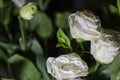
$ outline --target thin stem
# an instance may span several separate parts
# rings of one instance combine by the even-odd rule
[[[9,39],[12,40],[13,40],[12,34],[10,32],[7,25],[5,25],[5,29],[7,33]]]
[[[18,19],[20,27],[21,34],[22,38],[21,42],[20,46],[21,44],[21,48],[24,52],[26,49],[26,42],[25,35],[24,28],[22,24],[22,22],[19,16],[18,15]]]
[[[45,4],[44,5],[44,9],[45,11],[47,7],[50,1],[51,0],[46,0]]]
[[[47,39],[44,39],[43,44],[44,42],[44,47],[45,51],[44,51],[46,56],[48,56],[48,43]]]

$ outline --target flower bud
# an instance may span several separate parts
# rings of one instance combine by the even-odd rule
[[[31,20],[32,19],[34,14],[36,13],[37,9],[37,8],[34,3],[30,2],[24,6],[20,9],[20,15],[23,19],[27,20]]]

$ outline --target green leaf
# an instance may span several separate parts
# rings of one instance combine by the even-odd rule
[[[0,0],[0,8],[3,8],[4,2],[3,4],[3,0]]]
[[[3,78],[0,80],[14,80],[16,79],[11,79]]]
[[[45,10],[46,10],[48,5],[51,0],[44,0],[46,1],[42,0],[38,0],[38,5],[40,9],[44,11]]]
[[[0,46],[5,49],[6,49],[6,50],[11,56],[11,52],[12,53],[19,48],[19,46],[14,44],[8,43],[6,43],[0,42]]]
[[[33,63],[29,60],[17,54],[14,55],[8,59],[8,60],[11,65],[12,70],[13,74],[13,75],[16,79],[17,80],[40,80],[41,75],[39,71],[38,71]]]
[[[120,13],[120,0],[117,0],[117,6],[119,10]]]
[[[62,30],[60,27],[59,30],[57,32],[57,38],[58,40],[57,47],[69,48],[68,49],[72,50],[70,39],[68,38]]]
[[[119,13],[118,8],[112,5],[109,5],[109,9],[111,13],[116,14],[118,14]]]
[[[43,50],[40,44],[37,39],[33,39],[32,42],[31,50],[37,54],[43,55]]]
[[[6,61],[7,61],[8,58],[4,51],[0,49],[0,59],[2,59]]]
[[[120,80],[120,69],[117,75],[116,80]]]
[[[38,0],[38,5],[41,10],[44,10],[44,7],[43,0]]]
[[[40,70],[42,75],[40,76],[42,76],[42,80],[51,80],[47,72],[46,67],[46,61],[43,55],[37,55],[37,62],[36,60],[37,64],[37,65],[39,69]]]
[[[47,38],[48,37],[52,34],[53,28],[52,23],[48,16],[44,13],[42,12],[38,12],[36,16],[38,20],[39,21],[38,26],[36,31],[39,36],[43,38]]]
[[[111,64],[111,69],[110,76],[111,80],[116,80],[116,78],[120,70],[120,52],[115,58],[113,62]]]
[[[68,18],[69,12],[65,12],[63,13],[56,13],[55,16],[55,22],[57,26],[57,27],[64,28],[68,26],[67,22],[68,24],[67,20],[68,22]]]

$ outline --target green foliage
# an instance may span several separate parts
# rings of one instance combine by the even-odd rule
[[[43,38],[51,37],[49,36],[52,34],[53,28],[52,23],[48,16],[44,13],[42,12],[38,12],[36,17],[38,17],[38,19],[37,19],[39,22],[39,24],[36,31],[39,36]]]
[[[2,49],[0,49],[0,59],[2,59],[6,61],[7,61],[8,57]]]
[[[117,6],[120,13],[120,0],[117,0]]]
[[[42,48],[37,39],[33,39],[32,42],[31,50],[37,54],[35,55],[43,55],[43,51]]]
[[[119,13],[118,8],[112,5],[109,5],[109,9],[111,13],[116,14],[118,15]]]
[[[56,22],[55,22],[57,26],[57,27],[64,28],[68,26],[68,21],[67,23],[68,19],[69,12],[65,12],[63,13],[56,13],[55,18]]]
[[[47,9],[48,5],[51,0],[46,0],[44,3],[44,0],[38,0],[38,5],[40,9],[44,11],[45,10]]]
[[[51,80],[47,72],[46,67],[46,61],[44,57],[45,56],[39,55],[37,55],[37,60],[36,58],[37,65],[42,74],[42,78],[40,79],[45,80]]]
[[[40,80],[41,75],[34,65],[31,61],[17,54],[14,55],[8,59],[9,63],[11,64],[12,70],[13,75],[15,76],[17,80]]]
[[[70,40],[65,34],[60,27],[59,30],[57,32],[57,38],[58,40],[57,47],[61,47],[70,49],[72,51],[71,43]]]
[[[120,80],[120,69],[116,77],[116,80]]]
[[[46,38],[50,37],[51,33],[52,35],[53,28],[52,23],[50,19],[44,12],[40,12],[38,11],[34,16],[34,17],[30,22],[30,30],[32,31],[36,30],[36,33],[40,36],[38,37]]]
[[[118,54],[114,60],[111,65],[111,69],[110,76],[111,80],[118,80],[119,77],[118,77],[120,69],[120,64],[119,66],[120,62],[120,54]]]

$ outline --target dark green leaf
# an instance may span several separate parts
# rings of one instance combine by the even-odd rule
[[[31,31],[36,30],[37,33],[40,37],[45,38],[49,37],[52,33],[53,29],[52,23],[48,16],[44,13],[42,12],[37,12],[34,16],[34,17],[30,22],[30,27],[31,25],[30,29],[33,30]]]
[[[41,10],[44,10],[44,7],[43,0],[38,0],[38,5]]]
[[[46,61],[43,55],[37,55],[37,65],[42,74],[42,80],[51,80],[49,76],[48,75],[46,68]]]
[[[32,42],[31,50],[37,54],[39,54],[43,55],[43,51],[41,46],[37,39],[33,39]]]
[[[44,0],[46,1],[42,0],[38,0],[38,5],[41,10],[46,10],[48,5],[51,0]]]
[[[0,59],[2,59],[6,61],[7,61],[8,58],[4,51],[0,49]]]
[[[40,80],[41,75],[40,72],[39,72],[31,61],[17,54],[13,55],[13,56],[8,59],[10,60],[8,60],[11,65],[12,70],[13,74],[13,75],[16,79],[17,80]]]
[[[0,42],[0,46],[7,50],[8,53],[10,54],[14,52],[15,50],[19,48],[20,47],[14,44],[8,43],[6,43]]]
[[[40,37],[45,38],[49,37],[52,33],[53,29],[52,23],[48,16],[44,13],[42,12],[40,12],[39,15],[40,16],[39,21],[40,26],[37,28],[37,33]]]
[[[68,19],[69,12],[66,12],[62,13],[56,13],[55,17],[56,19],[55,18],[57,27],[59,27],[64,28],[68,26],[68,21],[67,23]]]

